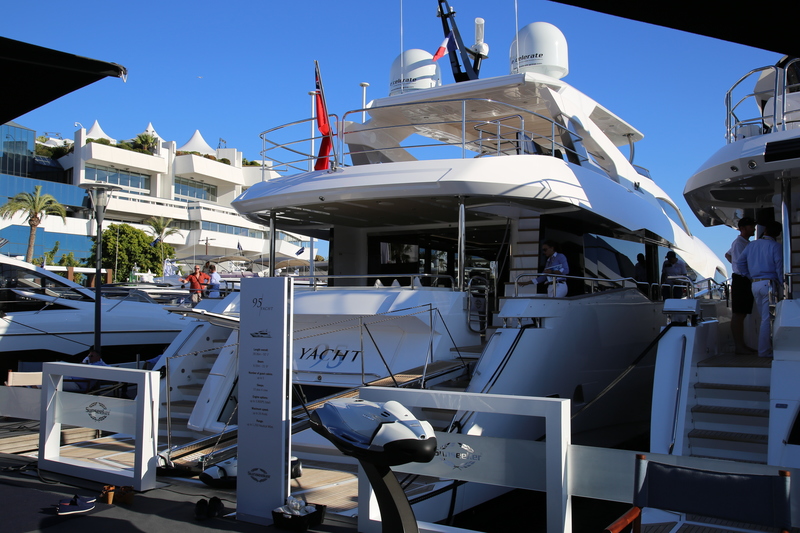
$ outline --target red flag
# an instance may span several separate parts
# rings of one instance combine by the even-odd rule
[[[316,114],[319,133],[323,136],[314,170],[327,170],[329,167],[329,157],[332,147],[331,131],[321,78],[318,62],[315,60],[316,103]]]

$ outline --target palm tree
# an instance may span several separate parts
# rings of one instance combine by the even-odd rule
[[[33,255],[36,234],[36,230],[46,215],[59,215],[65,223],[66,219],[66,208],[61,204],[50,194],[41,195],[41,185],[36,185],[33,194],[26,192],[19,193],[8,201],[5,205],[0,206],[0,216],[6,219],[13,217],[17,212],[22,211],[25,213],[27,221],[30,227],[30,231],[26,256],[26,261],[31,262]]]
[[[143,132],[145,133],[138,134],[136,138],[134,139],[134,143],[139,145],[143,149],[152,152],[157,144],[158,140],[159,139],[152,134],[147,132]]]
[[[182,236],[181,232],[176,228],[170,227],[172,220],[171,218],[155,217],[155,216],[146,220],[145,223],[149,225],[154,237],[155,237],[160,246],[161,258],[160,256],[162,270],[164,265],[163,248],[163,243],[166,237],[173,235],[178,235]]]

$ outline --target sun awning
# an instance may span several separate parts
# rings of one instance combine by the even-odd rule
[[[619,0],[612,2],[605,0],[553,0],[551,1],[620,17],[706,36],[795,57],[800,57],[800,43],[793,31],[780,29],[780,23],[775,22],[781,13],[790,14],[785,2],[770,1],[760,2],[751,8],[734,8],[733,4],[680,2],[671,4],[662,8],[655,8],[651,3],[631,0]]]
[[[120,65],[79,56],[6,38],[0,36],[0,70],[5,81],[3,91],[3,102],[0,106],[0,125],[8,122],[28,112],[71,92],[109,76],[124,78],[127,74],[126,68]]]

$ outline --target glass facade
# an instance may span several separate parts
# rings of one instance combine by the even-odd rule
[[[198,200],[205,200],[213,202],[217,202],[217,188],[216,186],[180,177],[174,177],[174,200],[188,202]]]
[[[245,228],[229,225],[206,221],[203,221],[201,225],[201,229],[227,234],[236,235],[261,239],[265,239],[266,232],[262,231]]]
[[[50,194],[69,211],[73,211],[88,206],[88,199],[85,191],[76,186],[15,176],[5,175],[0,174],[0,203],[5,203],[10,198],[21,192],[33,192],[36,185],[42,185],[42,194]],[[58,242],[58,251],[55,256],[56,262],[65,254],[72,252],[77,260],[82,260],[90,256],[93,239],[87,236],[75,235],[61,233],[47,232],[40,226],[36,231],[36,236],[34,246],[34,258],[42,258],[44,253],[53,250]],[[0,231],[0,236],[9,240],[0,252],[10,256],[26,256],[30,228],[26,225],[9,225]]]
[[[89,180],[117,185],[121,186],[126,193],[141,195],[150,195],[150,183],[151,177],[146,174],[140,174],[126,170],[122,170],[111,167],[87,164],[85,168],[85,178]]]
[[[34,167],[34,153],[35,131],[11,124],[2,124],[0,128],[0,173],[13,176],[28,177],[32,175]]]

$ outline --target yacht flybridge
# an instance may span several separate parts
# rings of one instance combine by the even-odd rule
[[[687,264],[690,276],[668,282],[681,284],[687,298],[701,297],[706,314],[717,316],[726,309],[711,297],[727,272],[719,259],[688,230],[677,206],[643,168],[635,166],[619,149],[630,150],[644,135],[616,115],[561,79],[568,71],[566,42],[559,29],[542,21],[524,27],[510,47],[511,74],[479,80],[473,64],[469,75],[454,73],[459,83],[442,85],[440,63],[424,50],[407,50],[394,64],[389,95],[342,115],[305,119],[263,132],[264,158],[292,173],[254,185],[232,203],[241,214],[272,227],[330,241],[327,282],[295,287],[293,381],[309,399],[371,383],[451,388],[470,392],[571,398],[574,412],[573,442],[607,443],[609,427],[647,428],[654,356],[646,350],[665,324],[660,286],[661,265],[671,249]],[[187,437],[214,433],[235,425],[237,322],[245,307],[234,294],[214,308],[194,313],[206,321],[184,331],[167,353],[169,363],[170,429]],[[527,420],[487,418],[470,413],[443,413],[437,429],[537,440],[544,428]],[[544,271],[543,243],[552,243],[569,263],[566,297],[547,297],[548,277],[531,284]],[[294,435],[293,455],[320,451],[329,444]],[[332,132],[309,141],[309,124],[330,124]],[[636,359],[642,362],[610,391],[600,395]],[[466,62],[453,50],[450,63],[459,68]],[[644,256],[638,279],[634,279],[638,253]],[[472,59],[487,49],[475,43]]]

